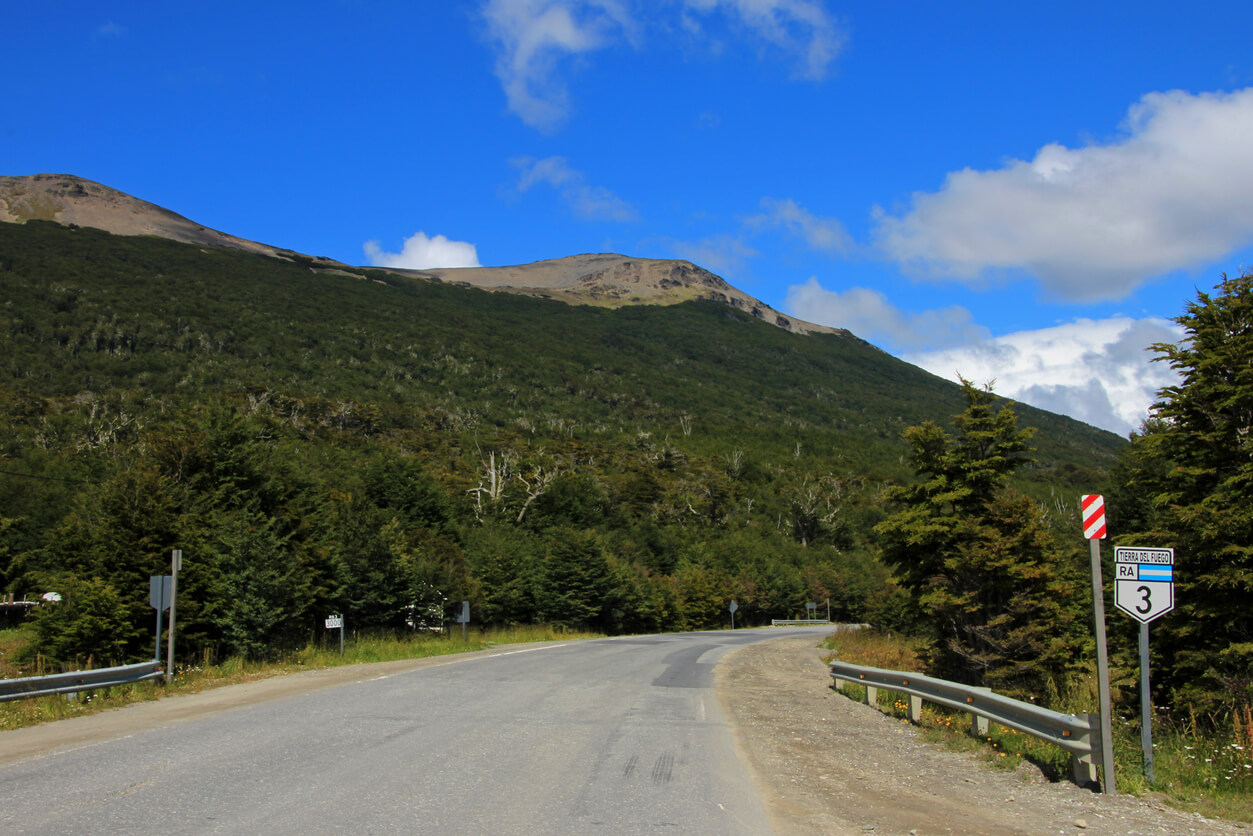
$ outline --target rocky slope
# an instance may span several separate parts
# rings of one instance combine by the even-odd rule
[[[515,266],[420,270],[376,268],[417,279],[436,280],[489,290],[550,298],[570,303],[616,307],[641,304],[668,305],[699,298],[721,302],[784,329],[798,333],[836,333],[833,329],[788,317],[734,287],[716,275],[687,261],[632,258],[614,254],[585,254]],[[24,177],[0,176],[0,221],[20,223],[35,219],[100,229],[119,235],[153,235],[193,244],[230,247],[279,258],[297,257],[316,268],[337,269],[347,266],[326,258],[314,257],[233,236],[198,224],[174,212],[90,180],[66,174],[40,174]]]

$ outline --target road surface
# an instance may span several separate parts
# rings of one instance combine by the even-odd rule
[[[632,637],[511,648],[236,708],[0,763],[0,833],[148,833],[567,834],[613,833],[759,834],[771,831],[758,793],[736,756],[732,736],[713,689],[713,666],[734,647],[790,635],[811,635],[816,642],[829,626]]]

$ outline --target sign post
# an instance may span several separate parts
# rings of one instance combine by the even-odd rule
[[[1173,548],[1116,547],[1115,606],[1140,622],[1139,649],[1141,676],[1141,700],[1142,722],[1141,738],[1145,776],[1151,785],[1154,779],[1152,736],[1149,647],[1149,622],[1174,609]]]
[[[165,682],[167,686],[171,684],[174,668],[175,619],[176,609],[177,577],[182,563],[182,549],[173,549],[171,553],[171,569],[169,599],[169,607],[170,611],[167,652],[167,664],[165,674]]]
[[[339,632],[339,639],[341,658],[344,654],[344,616],[341,614],[330,616],[325,619],[325,629],[337,629]]]
[[[156,635],[154,651],[154,661],[160,661],[160,641],[162,629],[162,612],[171,607],[172,576],[150,576],[150,605],[156,609]]]
[[[1084,538],[1090,541],[1090,560],[1094,606],[1094,621],[1097,657],[1098,693],[1101,727],[1102,792],[1110,794],[1116,793],[1112,736],[1112,716],[1110,700],[1110,683],[1108,663],[1100,548],[1099,542],[1107,536],[1104,502],[1102,495],[1083,495],[1081,499],[1081,512]]]
[[[470,620],[470,606],[469,601],[462,600],[458,613],[453,622],[462,624],[463,638],[463,643],[467,641],[466,626]]]
[[[731,629],[735,630],[735,613],[738,609],[738,605],[736,601],[732,600],[729,605],[728,609],[731,615]]]

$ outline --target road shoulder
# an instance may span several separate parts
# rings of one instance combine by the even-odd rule
[[[922,742],[915,728],[835,692],[813,637],[778,640],[749,645],[726,654],[715,671],[715,683],[723,711],[733,729],[740,756],[755,781],[776,833],[792,836],[827,834],[927,834],[956,833],[993,836],[1070,833],[1101,834],[1215,834],[1247,836],[1252,830],[1238,823],[1214,821],[1129,796],[1102,796],[1067,783],[1050,783],[1029,765],[1014,773],[988,769],[973,757]]]

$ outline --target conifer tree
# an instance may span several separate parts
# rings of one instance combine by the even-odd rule
[[[885,558],[894,569],[933,638],[928,669],[936,676],[972,684],[995,686],[1012,693],[1047,693],[1051,684],[1058,687],[1075,657],[1080,640],[1081,584],[1052,539],[1032,501],[1005,487],[1009,473],[1026,462],[1031,428],[1020,428],[1008,404],[995,411],[992,393],[962,381],[968,409],[955,418],[953,436],[931,421],[905,430],[905,437],[913,448],[912,463],[922,481],[913,486],[890,488],[886,498],[897,510],[876,528]]]
[[[1232,279],[1225,276],[1214,294],[1201,293],[1175,321],[1186,330],[1180,344],[1157,344],[1152,348],[1181,375],[1179,384],[1162,389],[1155,407],[1154,431],[1135,441],[1141,456],[1164,460],[1154,498],[1155,528],[1146,539],[1176,548],[1176,611],[1163,619],[1159,635],[1165,664],[1161,666],[1161,682],[1177,699],[1202,709],[1224,709],[1253,703],[1253,529],[1253,273]]]

